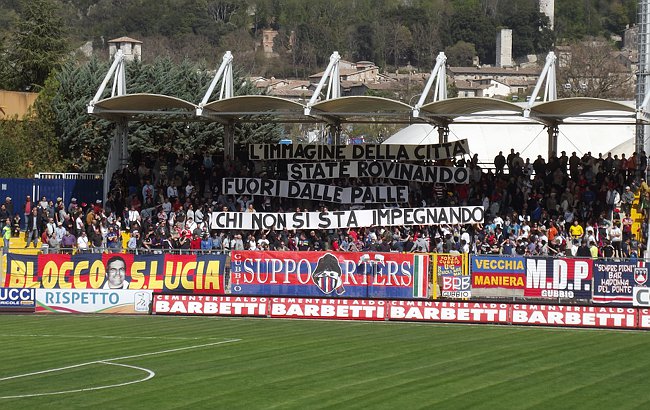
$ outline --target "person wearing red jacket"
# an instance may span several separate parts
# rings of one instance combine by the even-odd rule
[[[202,249],[201,248],[201,239],[198,235],[194,234],[190,242],[190,249],[194,251]]]

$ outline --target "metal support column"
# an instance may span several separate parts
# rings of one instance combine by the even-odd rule
[[[449,127],[446,123],[445,125],[440,125],[437,127],[438,129],[439,142],[440,144],[449,142],[448,141],[449,133]]]
[[[557,150],[558,142],[559,128],[557,124],[551,125],[553,126],[548,126],[547,130],[548,134],[548,157],[549,159],[554,156],[557,157]]]
[[[229,160],[233,160],[235,156],[234,128],[234,122],[229,122],[229,123],[224,125],[224,155],[225,159]]]
[[[637,40],[638,46],[638,66],[636,96],[637,112],[649,109],[644,105],[648,104],[650,96],[646,95],[650,90],[650,78],[649,74],[650,64],[650,50],[647,49],[650,44],[650,0],[639,0],[638,5],[638,36]],[[643,150],[647,153],[650,152],[646,135],[648,125],[639,121],[636,126],[635,141],[635,151],[639,152]],[[650,231],[645,239],[646,247],[645,258],[650,257],[650,249],[646,248],[650,241]],[[638,166],[638,175],[647,178],[647,169],[643,170]],[[636,163],[640,166],[640,160]]]
[[[646,94],[650,89],[650,71],[650,51],[648,48],[650,45],[650,0],[639,0],[638,5],[638,68],[636,90],[636,100],[637,110],[642,109],[647,109],[643,105],[646,99]],[[643,150],[647,153],[650,152],[650,148],[646,136],[648,126],[640,122],[636,124],[635,145],[635,151],[639,152]],[[637,162],[639,176],[645,176],[647,170],[640,170],[640,162]]]
[[[129,159],[128,144],[128,121],[125,119],[121,119],[116,122],[115,134],[114,133],[109,150],[105,168],[104,176],[103,199],[105,204],[109,192],[110,184],[113,174],[127,165]]]
[[[329,133],[331,137],[331,144],[336,145],[341,145],[342,143],[341,139],[342,129],[341,124],[337,122],[338,123],[331,124],[328,126],[329,130]]]

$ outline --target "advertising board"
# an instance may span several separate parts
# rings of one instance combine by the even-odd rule
[[[636,263],[624,261],[597,260],[593,262],[593,293],[592,302],[600,304],[609,304],[632,305],[633,299],[633,289],[635,285],[635,278],[644,277],[643,284],[647,275],[647,270],[642,268],[646,275],[642,275]]]
[[[224,294],[224,272],[226,256],[209,254],[203,255],[141,254],[103,254],[95,253],[23,255],[9,253],[7,257],[8,272],[3,279],[4,287],[56,289],[115,289],[156,290],[183,293],[203,293]]]
[[[0,288],[0,311],[9,311],[14,310],[29,311],[33,311],[35,307],[35,300],[36,298],[35,289],[15,288]]]
[[[152,313],[157,314],[207,315],[240,316],[266,316],[268,312],[267,298],[247,297],[240,297],[220,296],[155,294],[153,300]]]
[[[526,283],[523,296],[536,298],[555,299],[590,300],[592,295],[592,260],[580,258],[559,258],[529,257],[525,259],[526,277]]]
[[[511,257],[480,255],[472,255],[470,259],[473,295],[479,297],[519,297],[523,296],[526,282],[526,262],[524,258],[520,257]]]
[[[580,306],[548,305],[532,305],[514,304],[512,306],[511,319],[513,324],[560,326],[583,327],[621,328],[630,329],[636,328],[637,316],[637,309],[620,307]]]
[[[127,289],[121,290],[93,289],[36,289],[36,313],[99,313],[122,314],[149,314],[153,291],[147,290],[131,290]]]
[[[232,251],[231,256],[230,294],[317,297],[376,298],[427,298],[429,290],[429,255],[367,252],[321,252],[241,251]]]

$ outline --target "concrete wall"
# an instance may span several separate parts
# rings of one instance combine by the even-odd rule
[[[12,118],[16,116],[20,119],[26,115],[29,109],[34,103],[38,95],[37,93],[6,91],[0,90],[0,120]]]

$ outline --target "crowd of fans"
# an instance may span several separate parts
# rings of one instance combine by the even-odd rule
[[[14,208],[10,197],[0,207],[0,216],[13,236],[24,234],[27,246],[42,247],[44,252],[163,252],[250,250],[298,250],[471,253],[484,254],[636,258],[643,253],[646,244],[636,238],[647,238],[647,209],[650,204],[650,188],[638,171],[647,169],[646,152],[635,153],[628,158],[608,155],[593,157],[591,153],[553,156],[546,162],[541,155],[532,162],[513,150],[506,156],[500,152],[492,164],[479,164],[477,156],[439,161],[432,165],[466,167],[470,169],[470,184],[437,184],[390,180],[379,178],[351,178],[316,181],[324,184],[346,186],[409,185],[409,203],[363,205],[369,207],[399,206],[404,207],[482,205],[486,211],[485,225],[402,226],[290,231],[286,230],[236,231],[211,230],[208,215],[213,211],[246,212],[283,212],[357,209],[349,205],[261,196],[254,197],[225,195],[220,191],[223,177],[258,177],[286,180],[286,162],[254,162],[243,160],[224,161],[202,154],[184,157],[168,154],[145,156],[134,153],[131,164],[113,175],[106,203],[79,203],[74,197],[65,205],[62,199],[33,201],[28,195],[20,210]],[[633,231],[632,206],[644,217],[638,232]]]

